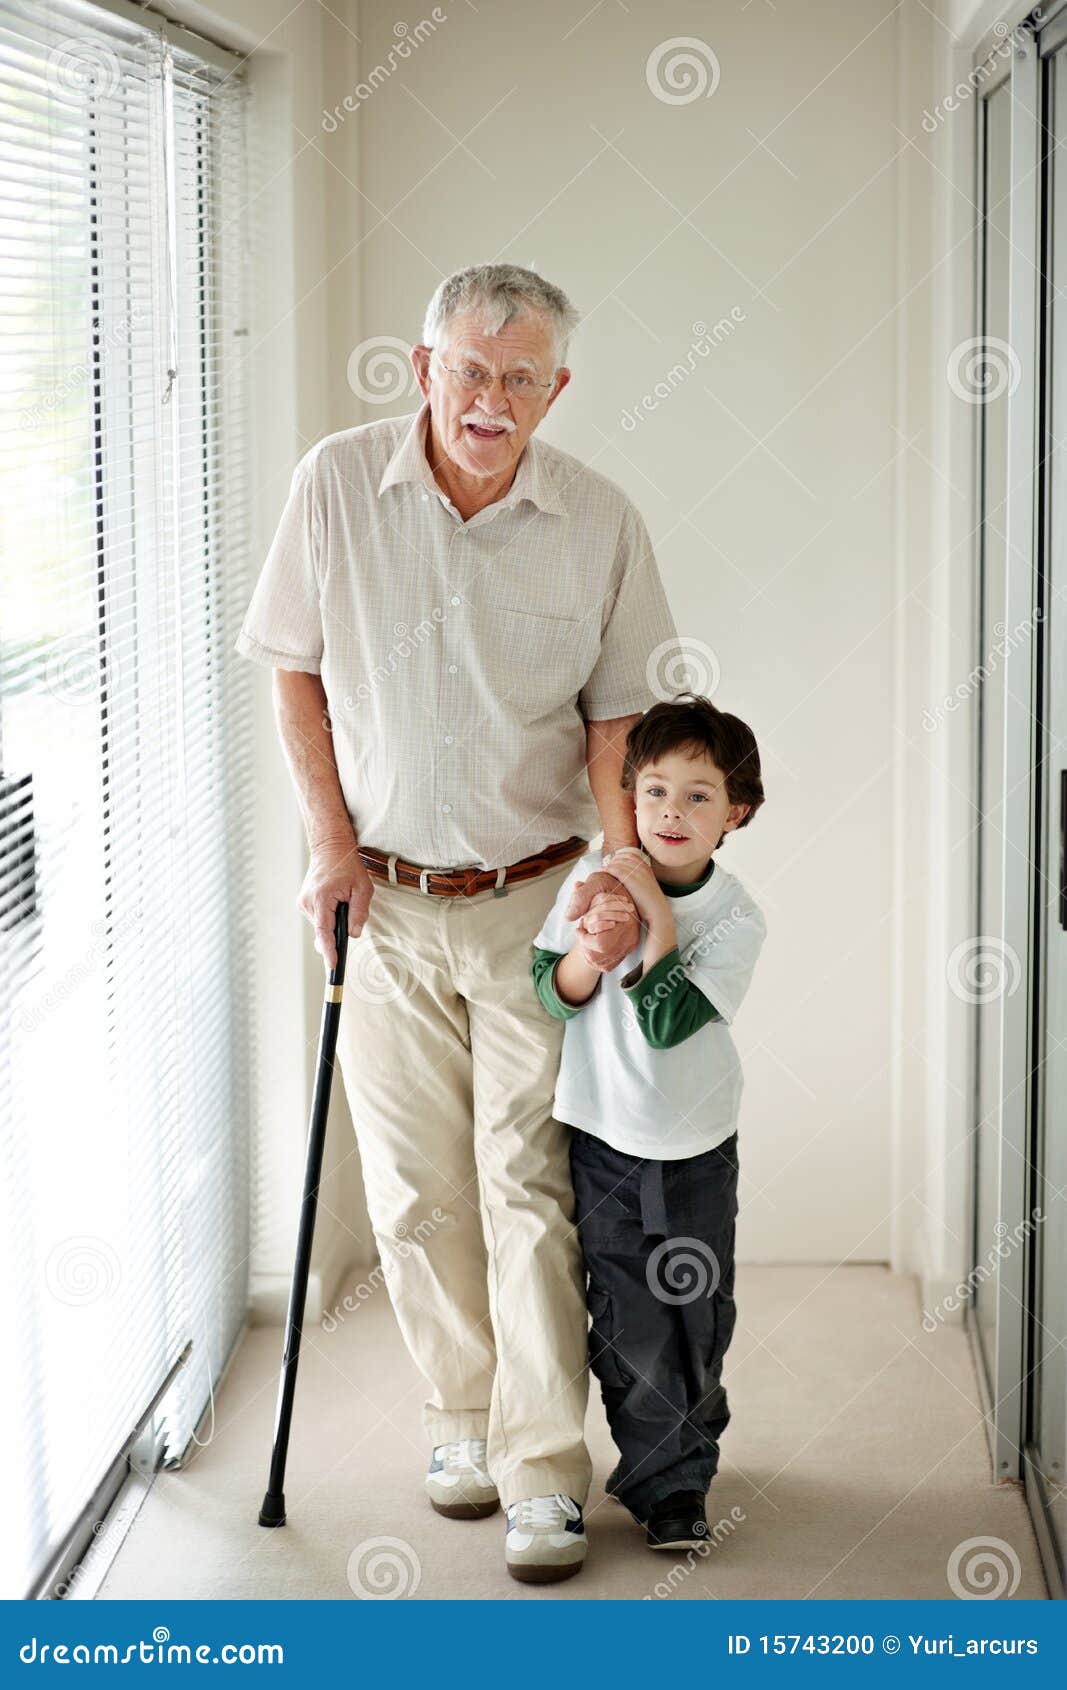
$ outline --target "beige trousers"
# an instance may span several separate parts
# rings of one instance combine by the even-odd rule
[[[587,1390],[587,1321],[565,1127],[551,1113],[564,1026],[540,1004],[530,974],[532,942],[573,863],[569,861],[496,895],[492,889],[470,897],[440,898],[376,877],[365,930],[349,944],[337,1053],[360,1150],[369,1212],[395,1313],[409,1352],[430,1386],[422,1417],[431,1445],[471,1436],[487,1438],[487,1462],[504,1504],[559,1491],[585,1503],[592,1470],[583,1435]]]

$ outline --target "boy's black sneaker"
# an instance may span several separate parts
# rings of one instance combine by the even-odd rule
[[[649,1548],[670,1550],[705,1545],[709,1536],[705,1513],[705,1499],[702,1493],[680,1490],[652,1503],[646,1519],[646,1543]]]

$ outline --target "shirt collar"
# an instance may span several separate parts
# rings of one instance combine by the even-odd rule
[[[425,441],[429,425],[430,403],[424,400],[384,471],[378,489],[379,497],[391,485],[414,481],[438,495],[441,491],[433,477],[425,452]],[[520,457],[511,487],[498,503],[502,506],[513,506],[526,497],[548,514],[564,515],[565,510],[553,485],[542,448],[532,435]]]
[[[687,895],[703,887],[711,877],[715,867],[713,856],[709,861],[707,866],[698,879],[690,883],[676,884],[660,883],[661,890],[669,896],[676,897]]]

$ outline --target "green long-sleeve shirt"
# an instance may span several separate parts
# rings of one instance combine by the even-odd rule
[[[647,1042],[654,1048],[665,1049],[681,1043],[710,1021],[723,1019],[703,991],[686,976],[677,945],[641,977],[641,963],[621,977],[620,986],[632,1003],[635,1017]],[[547,1012],[564,1021],[581,1012],[585,1005],[571,1005],[560,998],[554,984],[555,967],[564,953],[535,946],[530,970],[537,993]],[[709,859],[708,868],[697,881],[680,885],[660,884],[667,897],[692,893],[711,879],[715,860]],[[601,989],[599,979],[594,990]]]

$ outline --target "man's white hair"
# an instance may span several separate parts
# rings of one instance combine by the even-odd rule
[[[555,354],[554,371],[565,363],[569,336],[580,320],[580,315],[563,291],[531,270],[509,263],[474,265],[453,273],[441,282],[429,302],[424,319],[423,344],[435,348],[447,343],[449,323],[459,314],[475,312],[485,334],[494,335],[515,318],[533,314],[546,320],[553,334]]]

